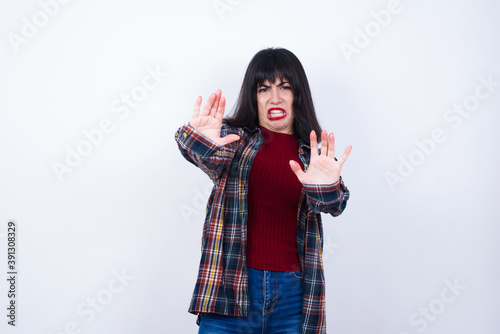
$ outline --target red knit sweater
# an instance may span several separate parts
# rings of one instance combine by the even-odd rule
[[[289,160],[294,160],[303,166],[298,156],[298,142],[294,135],[277,133],[260,126],[263,136],[263,143],[252,164],[249,177],[248,200],[248,221],[247,225],[248,235],[246,254],[247,267],[262,270],[285,271],[300,271],[300,265],[297,247],[297,212],[302,186],[289,165]]]

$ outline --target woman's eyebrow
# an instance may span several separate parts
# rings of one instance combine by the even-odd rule
[[[282,81],[284,82],[280,82],[280,83],[276,85],[279,86],[283,86],[284,84],[288,84],[290,83],[286,81]],[[269,85],[261,84],[256,87],[263,87],[267,88],[271,87]]]

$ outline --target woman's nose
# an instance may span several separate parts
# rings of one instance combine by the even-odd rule
[[[274,104],[280,103],[282,99],[281,98],[280,93],[278,89],[273,89],[271,92],[271,103],[276,103]]]

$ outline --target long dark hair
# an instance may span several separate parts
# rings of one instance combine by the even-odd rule
[[[269,48],[260,51],[254,56],[247,68],[242,85],[237,103],[233,114],[222,121],[225,123],[237,127],[246,127],[250,129],[259,126],[257,99],[257,87],[262,84],[267,80],[273,84],[278,77],[282,82],[285,77],[291,85],[294,98],[293,103],[294,118],[293,121],[293,130],[294,134],[297,139],[302,139],[305,143],[309,144],[309,137],[311,130],[315,130],[318,138],[318,143],[321,139],[321,128],[317,119],[307,78],[302,65],[299,60],[293,53],[286,49],[282,48]]]

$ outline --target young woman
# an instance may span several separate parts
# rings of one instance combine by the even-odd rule
[[[352,150],[350,145],[337,161],[335,157],[334,134],[321,129],[317,120],[308,82],[303,67],[295,55],[286,49],[271,48],[259,51],[251,61],[246,72],[234,114],[224,119],[226,101],[219,90],[210,96],[201,111],[201,96],[196,99],[193,114],[189,123],[176,130],[176,140],[183,156],[202,170],[213,180],[214,186],[207,204],[207,213],[203,229],[201,262],[189,312],[198,314],[199,334],[216,333],[326,333],[325,292],[322,257],[323,233],[320,212],[338,216],[344,211],[350,193],[340,177],[341,168]],[[322,141],[322,149],[318,150],[318,141]]]

